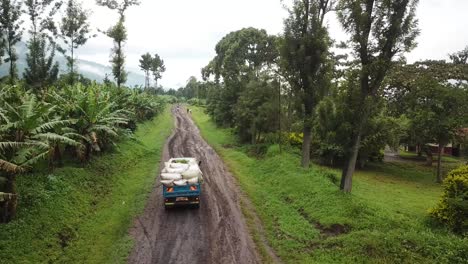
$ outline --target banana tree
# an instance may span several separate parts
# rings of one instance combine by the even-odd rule
[[[115,140],[121,136],[130,133],[123,127],[128,123],[131,112],[123,109],[116,103],[114,98],[109,91],[103,90],[100,86],[93,85],[85,87],[79,84],[65,88],[60,92],[54,93],[54,100],[61,110],[77,120],[72,126],[81,144],[76,149],[78,157],[83,161],[87,161],[93,152],[100,152],[109,146],[114,145]]]
[[[16,195],[16,176],[31,169],[33,165],[42,160],[49,159],[49,165],[57,155],[60,150],[57,146],[60,144],[76,146],[80,143],[71,138],[72,133],[67,131],[66,127],[74,122],[70,120],[62,120],[56,113],[55,107],[39,101],[33,94],[25,93],[17,105],[12,105],[9,100],[5,100],[0,103],[0,174],[6,176],[7,180],[6,187],[6,192]],[[9,203],[9,220],[15,216],[16,212],[16,199]]]

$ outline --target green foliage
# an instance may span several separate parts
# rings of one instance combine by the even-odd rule
[[[325,98],[318,104],[315,115],[313,146],[314,154],[319,157],[323,164],[332,165],[341,165],[345,162],[347,150],[352,143],[349,135],[352,135],[354,131],[353,121],[352,117],[356,115],[354,102],[359,101],[355,98],[359,96],[358,85],[352,81],[352,77],[348,76],[348,81],[342,83],[335,89],[334,89],[329,97]],[[372,117],[365,122],[362,129],[361,142],[359,150],[358,163],[359,167],[363,168],[370,159],[379,161],[381,158],[380,151],[388,145],[394,148],[398,148],[402,139],[406,136],[409,125],[409,120],[405,115],[394,117],[388,115],[382,100],[380,104],[376,104],[372,110]]]
[[[121,19],[115,26],[111,28],[106,32],[107,36],[108,36],[114,40],[114,47],[112,50],[111,60],[110,61],[112,65],[112,72],[115,79],[116,83],[119,88],[126,82],[127,78],[127,73],[124,68],[125,60],[125,56],[123,50],[123,45],[127,38],[127,34],[123,19]]]
[[[126,82],[127,78],[127,73],[125,70],[125,57],[123,49],[124,44],[127,39],[127,32],[124,24],[125,20],[125,11],[131,6],[138,5],[141,3],[137,0],[97,0],[96,3],[101,6],[104,6],[112,10],[116,10],[119,15],[119,19],[117,23],[112,27],[105,32],[107,36],[113,39],[114,43],[114,47],[111,52],[112,72],[116,81],[117,87],[120,88]]]
[[[55,45],[51,44],[47,44],[47,40],[44,38],[39,38],[35,40],[33,39],[28,42],[28,53],[26,56],[26,61],[28,66],[25,70],[24,75],[24,79],[26,83],[34,89],[38,94],[42,92],[47,87],[53,84],[57,80],[59,69],[58,63],[54,62],[55,50]]]
[[[464,65],[425,62],[424,64],[420,64],[400,66],[391,77],[389,81],[391,88],[389,91],[389,105],[394,112],[399,113],[404,112],[409,119],[409,132],[406,138],[407,144],[424,146],[431,143],[437,143],[442,147],[455,140],[459,137],[460,132],[460,128],[466,127],[468,123],[468,116],[458,114],[468,112],[468,91],[462,82],[454,82],[453,80],[466,80],[468,77],[463,69]],[[439,167],[437,174],[437,179],[440,183],[443,177],[440,170],[440,163],[438,163]],[[430,149],[426,146],[427,155],[432,156]]]
[[[432,170],[412,164],[379,164],[364,171],[357,172],[355,176],[355,186],[352,196],[340,193],[334,183],[338,181],[339,171],[314,166],[309,171],[298,166],[299,156],[286,150],[281,153],[272,149],[261,159],[247,155],[242,148],[222,147],[234,143],[236,138],[227,130],[218,128],[200,108],[194,108],[193,116],[204,138],[216,149],[238,180],[244,192],[248,195],[264,225],[265,237],[284,263],[461,263],[465,263],[468,250],[466,239],[454,235],[442,229],[433,229],[427,224],[426,209],[434,205],[442,189],[432,181]],[[250,231],[258,235],[258,229],[254,225]]]
[[[187,99],[187,103],[194,106],[205,106],[205,100],[202,99],[192,98],[188,100]]]
[[[88,21],[89,15],[89,11],[83,9],[82,4],[74,0],[69,0],[66,7],[65,14],[62,19],[60,26],[60,30],[61,32],[60,37],[63,39],[64,43],[67,47],[65,48],[60,48],[59,51],[64,54],[67,60],[67,65],[69,68],[70,82],[72,85],[75,81],[74,74],[75,76],[75,65],[76,59],[74,54],[76,49],[85,44],[90,37],[93,37],[88,34],[91,32],[90,25]]]
[[[215,120],[221,125],[235,126],[235,106],[242,92],[246,90],[249,82],[259,80],[261,76],[271,73],[271,67],[278,56],[275,37],[267,34],[266,30],[261,30],[253,28],[246,28],[232,32],[223,37],[216,45],[216,55],[208,65],[202,69],[202,75],[205,80],[214,75],[216,84],[219,84],[221,76],[225,84],[213,86],[207,94],[208,98],[209,112],[216,116]]]
[[[274,132],[278,129],[278,94],[277,89],[278,84],[268,81],[268,79],[253,80],[247,84],[245,92],[240,95],[234,110],[235,116],[236,131],[242,142],[250,142],[254,145],[260,139],[262,134]]]
[[[57,78],[59,69],[58,67],[58,63],[54,61],[56,46],[54,39],[57,34],[57,28],[53,18],[61,6],[61,2],[57,2],[54,0],[26,0],[24,3],[26,7],[26,13],[30,19],[31,25],[29,32],[31,36],[27,44],[28,52],[26,56],[27,68],[25,69],[24,76],[25,82],[38,93],[42,92],[42,90],[51,85]]]
[[[154,96],[137,90],[123,89],[117,89],[113,86],[98,85],[94,83],[87,86],[80,84],[65,86],[60,89],[50,87],[47,92],[38,97],[32,92],[18,86],[2,86],[1,93],[0,109],[0,176],[7,176],[7,191],[16,194],[15,184],[17,175],[32,169],[41,169],[32,165],[41,164],[41,160],[48,160],[48,166],[51,170],[56,164],[63,165],[63,154],[70,158],[88,162],[93,154],[102,152],[110,149],[125,136],[131,135],[131,131],[135,131],[137,122],[148,120],[161,112],[164,107],[164,101]],[[10,214],[14,216],[14,207]]]
[[[453,63],[459,65],[467,65],[468,63],[468,46],[463,50],[449,55],[449,56]]]
[[[341,189],[346,192],[351,192],[352,186],[352,176],[354,172],[364,128],[368,120],[380,112],[375,110],[380,103],[382,84],[392,64],[392,60],[399,55],[403,56],[404,52],[408,52],[416,46],[415,38],[419,35],[418,22],[415,17],[418,0],[392,1],[362,0],[339,0],[337,8],[338,18],[345,31],[350,34],[350,45],[353,50],[356,61],[354,67],[357,72],[353,79],[357,78],[355,96],[350,104],[354,114],[351,118],[352,126],[351,143],[347,145],[345,153],[347,160],[343,173]]]
[[[310,146],[312,126],[312,120],[315,108],[320,99],[326,94],[330,85],[332,65],[329,49],[331,45],[331,40],[328,35],[328,31],[324,21],[326,14],[333,8],[335,1],[323,0],[309,0],[303,1],[295,0],[289,12],[289,17],[285,19],[284,35],[281,40],[280,51],[281,56],[280,65],[281,70],[291,88],[293,96],[301,103],[300,111],[303,122],[303,135],[304,139],[302,147],[302,160],[301,164],[305,167],[309,167],[310,157]]]
[[[19,77],[17,76],[16,61],[18,60],[18,56],[16,53],[15,46],[21,39],[23,31],[21,27],[22,21],[20,20],[21,12],[21,3],[14,0],[2,0],[0,3],[0,26],[5,32],[5,45],[8,57],[4,61],[10,64],[9,73],[10,83],[14,83],[14,81]],[[0,29],[0,39],[3,35]],[[0,55],[0,60],[2,59]]]
[[[429,211],[430,215],[439,222],[445,225],[452,230],[458,233],[464,234],[468,233],[468,166],[463,166],[457,169],[452,170],[444,181],[444,192],[437,206]]]
[[[307,104],[316,104],[319,100],[326,92],[329,85],[330,78],[330,74],[329,48],[331,44],[327,29],[324,24],[324,18],[333,6],[333,1],[313,0],[305,1],[294,1],[289,16],[285,21],[284,35],[280,45],[281,57],[281,68],[297,97],[303,100],[304,107],[308,111],[309,119],[314,107]]]
[[[158,80],[162,78],[162,73],[165,72],[166,69],[163,61],[158,54],[155,54],[154,57],[151,62],[151,68],[150,68],[153,75],[153,78],[155,82],[155,87],[157,87],[157,84]]]
[[[0,227],[0,262],[7,263],[125,263],[133,244],[128,232],[134,220],[142,211],[146,203],[148,195],[154,186],[154,176],[158,170],[159,163],[154,161],[160,159],[165,140],[170,135],[173,124],[169,109],[153,120],[140,124],[133,138],[121,142],[118,152],[110,153],[97,157],[85,166],[70,165],[56,170],[52,173],[37,173],[18,176],[18,191],[21,195],[18,208],[18,220]]]
[[[144,71],[145,75],[145,89],[148,89],[150,84],[149,79],[149,77],[152,65],[152,57],[150,53],[147,53],[142,55],[140,60],[139,61],[139,67]]]
[[[7,166],[1,166],[0,171],[11,173],[19,173],[31,168],[31,166],[43,159],[51,159],[55,156],[57,149],[53,148],[58,144],[77,146],[79,143],[71,138],[72,133],[68,132],[68,127],[73,122],[68,119],[62,119],[57,113],[57,106],[52,106],[46,102],[41,101],[33,94],[29,93],[21,94],[12,87],[4,87],[7,91],[4,95],[7,100],[0,103],[0,107],[3,118],[0,123],[1,127],[0,132],[0,157],[2,161],[10,164]]]
[[[81,160],[88,160],[92,152],[99,152],[103,149],[105,149],[114,144],[118,137],[127,133],[125,127],[129,122],[130,111],[116,102],[118,95],[110,90],[103,90],[101,86],[97,85],[86,86],[77,85],[64,88],[62,93],[54,93],[52,96],[54,104],[56,104],[64,114],[73,118],[78,119],[73,126],[75,133],[79,135],[79,139],[82,145],[76,151]]]
[[[96,0],[96,4],[101,5],[99,6],[104,6],[112,10],[117,10],[117,11],[122,19],[125,15],[125,11],[131,6],[136,6],[140,4],[140,0]]]

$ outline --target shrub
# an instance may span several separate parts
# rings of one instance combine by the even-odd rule
[[[439,222],[445,225],[457,233],[468,233],[468,164],[450,172],[444,182],[444,192],[437,206],[429,211],[429,214]]]
[[[303,133],[290,133],[288,137],[288,143],[294,146],[301,146],[303,142]]]

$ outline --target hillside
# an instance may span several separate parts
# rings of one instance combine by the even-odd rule
[[[106,73],[110,75],[112,71],[110,66],[103,65],[95,62],[84,60],[78,59],[77,61],[78,69],[79,73],[92,80],[96,80],[97,82],[101,82],[105,77]],[[26,67],[26,58],[27,50],[26,43],[20,42],[16,47],[19,58],[17,65],[20,76],[22,76],[24,71]],[[144,76],[139,73],[128,71],[128,80],[126,84],[129,86],[142,85],[144,84]],[[66,63],[67,63],[65,57],[61,54],[57,52],[55,58],[60,66],[60,74],[67,72]],[[8,65],[9,64],[5,63],[0,66],[0,76],[4,76],[8,74]]]

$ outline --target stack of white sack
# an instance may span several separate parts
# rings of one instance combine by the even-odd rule
[[[161,176],[161,183],[166,187],[191,185],[199,183],[203,181],[202,173],[197,163],[186,164],[178,163],[172,163],[166,162],[165,167],[162,171]]]

